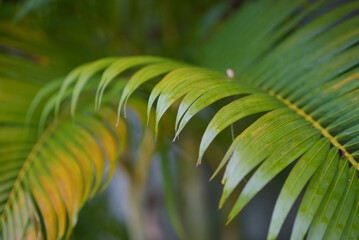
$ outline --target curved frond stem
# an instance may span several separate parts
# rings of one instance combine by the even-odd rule
[[[56,128],[56,122],[53,122],[43,133],[39,139],[35,144],[25,161],[15,181],[12,189],[7,200],[6,204],[4,205],[4,209],[9,208],[12,202],[12,201],[15,197],[16,193],[20,186],[33,160],[38,152],[40,148],[42,148],[44,143],[46,140]],[[4,220],[6,215],[6,211],[3,211],[2,215],[0,217],[0,222]],[[1,226],[0,224],[0,228],[1,230]]]
[[[345,155],[351,164],[359,171],[359,164],[343,145],[338,142],[336,138],[331,135],[318,121],[314,120],[311,116],[291,102],[289,100],[285,99],[280,95],[269,89],[268,93],[276,98],[285,104],[290,108],[294,110],[298,114],[302,116],[308,121],[312,124],[312,126],[319,130],[322,134],[324,136],[328,138],[332,144],[344,152]]]

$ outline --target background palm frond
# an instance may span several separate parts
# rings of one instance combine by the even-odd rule
[[[69,121],[61,121],[61,124],[54,124],[48,127],[34,146],[25,161],[21,158],[13,156],[8,158],[6,162],[13,164],[18,162],[18,168],[8,173],[8,178],[4,180],[7,186],[2,190],[3,202],[1,216],[3,239],[21,238],[30,234],[36,236],[36,232],[41,231],[43,237],[51,239],[68,236],[72,229],[68,227],[76,224],[77,214],[87,198],[95,194],[112,174],[119,152],[118,148],[121,134],[118,129],[112,128],[113,123],[105,121],[113,121],[111,111],[107,109],[99,114],[100,118],[89,114],[80,117],[76,123]],[[71,131],[73,138],[66,137]],[[26,211],[18,209],[27,206]],[[28,201],[28,205],[23,204]]]

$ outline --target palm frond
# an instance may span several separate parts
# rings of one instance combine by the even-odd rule
[[[303,1],[298,1],[298,6],[290,7],[283,1],[265,11],[265,17],[259,18],[254,22],[268,31],[259,33],[251,31],[248,38],[254,40],[248,45],[238,45],[238,51],[228,50],[227,58],[236,56],[240,63],[235,70],[237,77],[233,81],[220,72],[181,64],[168,68],[167,64],[174,64],[169,60],[150,61],[144,62],[142,57],[120,58],[107,67],[102,67],[103,74],[96,97],[98,107],[107,84],[126,69],[140,65],[146,65],[129,80],[120,99],[118,116],[126,101],[136,88],[151,79],[165,74],[161,81],[154,86],[148,101],[148,112],[157,98],[156,117],[156,127],[167,109],[176,101],[184,97],[178,111],[175,138],[179,134],[192,116],[215,101],[231,96],[240,97],[221,108],[212,119],[203,135],[199,150],[199,164],[208,147],[219,133],[235,122],[253,114],[263,113],[256,121],[236,137],[216,170],[215,175],[225,166],[222,182],[224,187],[220,205],[221,207],[236,187],[249,173],[253,172],[233,207],[228,220],[232,220],[255,195],[274,177],[299,158],[287,179],[278,198],[273,215],[268,238],[276,238],[284,221],[296,198],[309,182],[294,228],[292,238],[301,239],[308,233],[308,238],[339,238],[357,234],[353,227],[345,227],[347,222],[354,225],[359,214],[350,212],[352,208],[357,209],[358,204],[355,200],[357,196],[358,142],[357,138],[358,112],[357,100],[358,96],[358,47],[359,33],[356,27],[359,19],[358,15],[352,15],[353,7],[358,7],[357,2],[348,2],[332,7],[326,3],[319,1],[304,7]],[[266,19],[272,17],[282,7],[289,11],[267,24]],[[247,8],[259,9],[254,4],[259,4],[264,10],[271,1],[266,1],[259,3],[249,3]],[[249,11],[237,16],[236,22],[248,17]],[[228,33],[223,30],[222,37],[228,39],[237,39],[228,37]],[[300,6],[304,8],[294,15],[290,15]],[[270,33],[273,39],[265,40],[264,35]],[[73,98],[72,107],[76,105],[77,96]],[[249,26],[242,22],[241,28],[245,29]],[[263,51],[254,50],[259,46]],[[92,72],[88,69],[81,74]],[[281,42],[277,45],[272,45],[277,41]],[[64,84],[64,89],[71,86]],[[302,22],[309,18],[310,22]]]
[[[7,175],[2,174],[3,178],[1,182],[1,219],[2,239],[18,239],[29,234],[41,233],[44,238],[53,239],[61,238],[69,235],[72,226],[76,223],[77,213],[86,200],[104,187],[112,174],[120,152],[119,141],[124,141],[124,127],[123,122],[120,128],[114,129],[114,112],[109,109],[105,109],[96,116],[85,112],[74,123],[70,120],[64,120],[49,126],[34,146],[25,161],[19,156],[10,156],[2,160],[6,164],[18,164],[17,168],[12,171],[7,171]],[[19,207],[28,209],[20,211]]]
[[[83,118],[74,114],[82,91],[87,86],[92,87],[97,74],[102,74],[95,96],[95,108],[99,110],[102,99],[106,97],[108,88],[113,88],[113,82],[120,76],[139,68],[131,77],[118,96],[119,101],[116,124],[114,115],[106,116],[106,129],[121,123],[121,110],[126,117],[126,102],[136,89],[152,80],[161,79],[151,90],[148,102],[147,117],[156,101],[155,132],[157,137],[158,126],[165,113],[176,101],[181,100],[176,117],[174,141],[193,116],[216,101],[229,97],[237,97],[217,111],[205,130],[199,148],[198,165],[213,141],[226,128],[240,120],[253,115],[258,116],[254,122],[236,136],[212,177],[216,176],[223,170],[223,192],[220,203],[220,208],[234,191],[241,181],[250,176],[229,214],[228,222],[232,220],[259,191],[277,175],[290,165],[294,166],[284,184],[275,206],[267,239],[276,239],[291,208],[301,192],[306,189],[295,221],[291,239],[358,239],[359,232],[356,228],[359,220],[359,197],[357,172],[359,168],[359,117],[358,113],[359,85],[359,30],[358,1],[287,1],[264,0],[246,3],[242,10],[230,18],[206,46],[199,61],[203,67],[198,67],[159,57],[144,57],[107,58],[79,66],[67,75],[58,94],[45,106],[42,121],[44,127],[48,115],[53,109],[58,116],[61,111],[61,106],[71,95],[71,110],[77,124],[84,124]],[[51,168],[43,160],[52,153],[59,154],[56,142],[47,149],[35,149],[37,161],[31,166],[45,175],[36,176],[34,171],[24,171],[25,183],[16,185],[20,189],[19,202],[29,200],[33,210],[27,216],[34,219],[28,232],[41,230],[44,236],[58,237],[66,235],[67,229],[60,224],[58,228],[48,229],[58,221],[75,223],[74,214],[85,199],[77,196],[78,192],[73,190],[74,202],[61,208],[56,204],[59,196],[50,194],[59,179],[46,175],[45,167]],[[17,204],[4,207],[2,222],[3,238],[15,236],[16,208],[24,205]],[[58,139],[63,144],[61,153],[70,151],[60,131],[56,128]],[[229,68],[234,70],[235,78],[229,78],[224,73]],[[66,206],[68,217],[64,218],[60,213]],[[79,162],[81,158],[72,157],[72,164]],[[85,118],[90,126],[95,119]],[[45,177],[55,184],[46,184]],[[53,206],[47,213],[44,206]],[[73,181],[81,181],[74,176]],[[7,194],[4,199],[12,199]],[[60,158],[64,164],[66,159]]]

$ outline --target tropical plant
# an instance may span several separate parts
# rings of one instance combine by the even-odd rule
[[[291,239],[359,239],[359,193],[358,189],[359,149],[359,1],[285,1],[262,0],[245,2],[235,11],[228,11],[228,7],[214,6],[221,14],[210,12],[214,18],[201,25],[204,33],[194,38],[190,51],[189,63],[162,57],[146,56],[108,57],[82,64],[63,77],[68,68],[86,60],[79,54],[91,51],[96,43],[90,42],[85,47],[81,46],[83,40],[73,28],[69,29],[69,39],[59,37],[63,32],[43,27],[29,35],[24,25],[2,24],[1,45],[4,52],[1,56],[0,150],[2,154],[0,173],[0,230],[2,239],[38,238],[51,239],[68,238],[77,220],[77,214],[87,200],[106,187],[115,169],[119,155],[126,150],[128,111],[136,112],[144,128],[141,149],[143,154],[130,169],[139,185],[145,180],[135,164],[148,165],[156,143],[164,149],[172,148],[162,140],[170,133],[168,124],[176,111],[174,141],[178,138],[193,117],[202,110],[209,108],[215,112],[204,132],[200,143],[197,166],[206,157],[205,153],[217,136],[228,128],[232,131],[231,143],[222,160],[217,162],[217,167],[211,179],[222,174],[223,193],[219,204],[220,208],[241,184],[245,184],[236,198],[228,218],[229,223],[259,191],[277,175],[289,166],[293,166],[282,188],[276,203],[269,228],[268,239],[276,239],[287,216],[300,193],[304,192],[292,231]],[[173,199],[167,195],[171,218],[180,238],[187,238],[173,205]],[[96,48],[95,52],[86,56],[88,60],[107,55]],[[112,37],[107,51],[111,54],[117,38]],[[116,11],[108,16],[109,22],[116,22]],[[218,17],[227,12],[231,17],[222,21]],[[228,140],[214,143],[219,147],[224,148]],[[26,135],[22,131],[26,115]],[[191,129],[198,137],[198,126]],[[112,32],[100,28],[106,36]],[[244,125],[239,132],[238,122]],[[21,9],[18,18],[25,14]],[[142,238],[133,233],[132,238]],[[156,103],[155,112],[150,113]]]

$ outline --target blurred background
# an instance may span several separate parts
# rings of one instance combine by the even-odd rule
[[[119,161],[118,168],[107,190],[88,202],[81,212],[71,238],[75,240],[110,239],[137,239],[142,236],[151,240],[174,239],[265,239],[275,201],[283,182],[290,169],[276,177],[229,225],[225,225],[227,215],[235,200],[236,193],[220,211],[218,205],[222,189],[219,176],[209,183],[210,177],[232,140],[230,129],[219,135],[209,150],[206,158],[201,166],[195,167],[200,139],[210,118],[216,112],[210,108],[203,110],[190,123],[196,126],[195,131],[184,131],[179,140],[172,144],[175,108],[164,117],[159,143],[155,143],[153,135],[144,128],[138,113],[130,111],[126,120],[129,133],[128,148]],[[12,71],[10,59],[0,58],[0,65],[6,63],[6,69],[1,68],[1,75],[15,76],[22,74],[32,83],[36,84],[39,88],[51,80],[65,75],[77,65],[107,56],[158,55],[201,65],[203,48],[219,27],[241,8],[245,1],[237,0],[225,0],[221,1],[209,0],[121,0],[0,0],[0,53],[29,60],[29,68],[24,68],[22,72]],[[286,222],[279,239],[288,239],[294,216],[292,211]],[[234,130],[238,132],[245,127],[250,119],[245,119],[234,125]],[[146,100],[146,88],[137,94]],[[214,110],[224,104],[225,100],[214,104]],[[10,43],[17,48],[6,47]],[[145,103],[133,102],[137,106]]]

